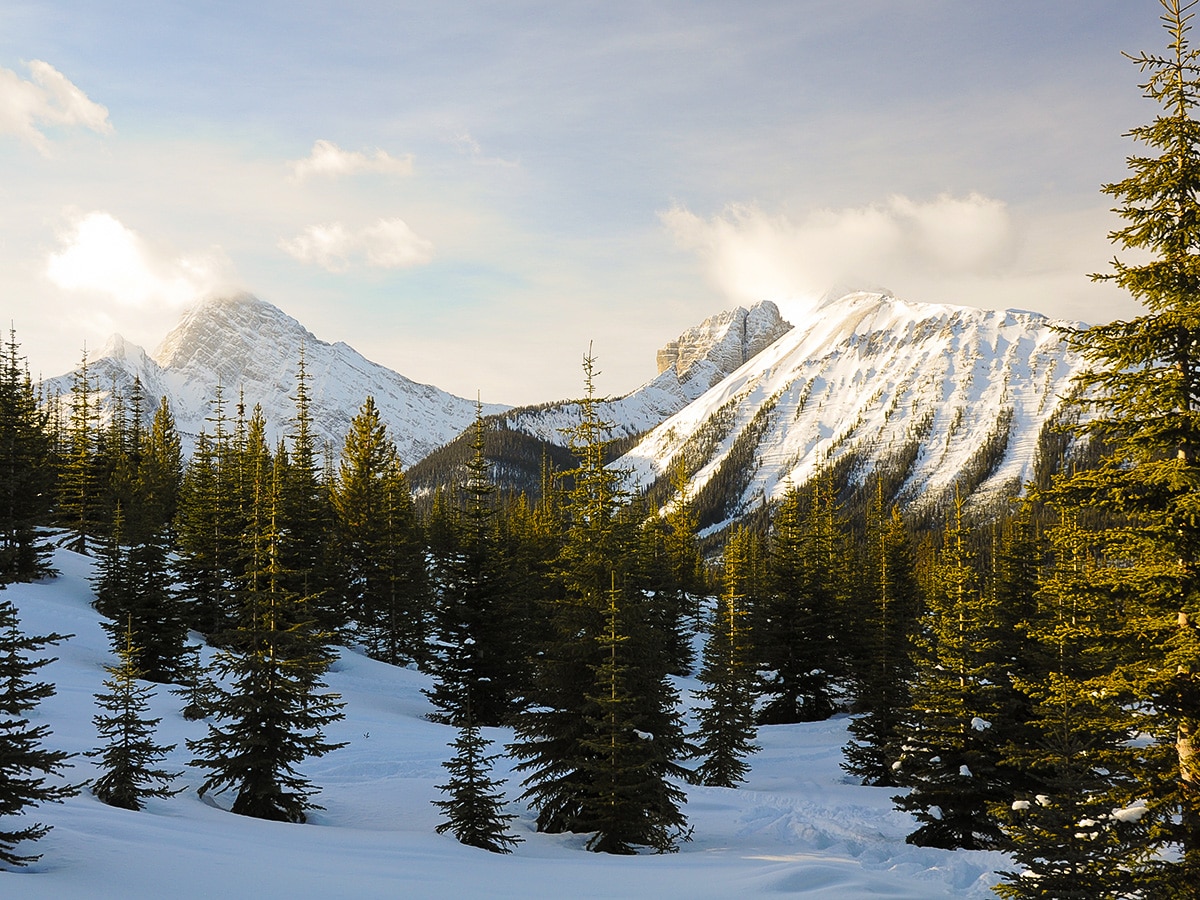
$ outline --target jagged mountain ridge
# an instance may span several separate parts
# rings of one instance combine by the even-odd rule
[[[189,447],[202,429],[212,434],[213,401],[218,383],[222,389],[226,417],[233,419],[241,394],[247,406],[262,405],[272,441],[286,434],[295,415],[296,376],[303,347],[311,405],[312,429],[319,446],[326,441],[339,451],[352,419],[368,395],[372,395],[405,465],[410,465],[463,431],[475,419],[476,403],[411,380],[362,356],[347,344],[322,342],[291,316],[250,294],[206,300],[189,309],[152,355],[115,335],[97,358],[89,362],[89,382],[103,402],[114,389],[127,398],[137,376],[152,407],[162,395],[169,399],[179,430]],[[69,394],[74,372],[44,382],[46,395]],[[484,413],[492,414],[507,410],[506,405],[486,404]]]
[[[633,391],[621,397],[602,400],[598,405],[599,417],[612,425],[611,438],[627,438],[642,434],[684,408],[794,327],[782,318],[775,303],[763,300],[747,309],[740,307],[713,315],[666,344],[656,355],[659,374]],[[566,431],[579,423],[580,409],[577,401],[567,400],[511,410],[501,415],[501,427],[517,430],[557,446],[567,446]]]
[[[721,512],[708,523],[714,530],[810,479],[819,465],[851,457],[859,479],[881,465],[905,467],[901,499],[916,507],[942,504],[958,483],[979,502],[1014,494],[1032,477],[1039,437],[1064,398],[1084,361],[1069,351],[1050,319],[1035,313],[909,303],[885,293],[856,292],[822,303],[804,324],[788,332],[695,401],[653,429],[614,465],[629,470],[633,482],[645,488],[656,481],[679,459],[685,460],[692,497],[722,478]]]

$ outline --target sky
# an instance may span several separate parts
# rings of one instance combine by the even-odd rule
[[[834,288],[886,288],[905,300],[1036,311],[1090,323],[1138,315],[1136,303],[1089,274],[1106,271],[1115,250],[1106,235],[1120,224],[1100,186],[1121,179],[1136,145],[1122,135],[1156,114],[1126,53],[1164,50],[1158,0],[754,0],[606,0],[602,2],[357,0],[181,4],[144,0],[3,0],[0,11],[0,299],[34,374],[57,375],[99,352],[114,331],[152,351],[189,305],[209,296],[245,290],[283,309],[324,340],[344,342],[410,378],[486,402],[522,404],[579,396],[588,346],[598,361],[597,391],[621,395],[656,375],[654,351],[687,328],[724,309],[770,299],[795,323],[817,314],[815,300]]]

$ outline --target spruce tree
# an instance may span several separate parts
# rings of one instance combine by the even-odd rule
[[[1029,726],[1010,735],[1006,750],[1009,763],[1021,769],[1033,783],[994,807],[1005,828],[1006,848],[1021,869],[1002,873],[1005,881],[995,889],[1003,896],[1017,898],[1086,898],[1104,896],[1137,896],[1137,867],[1149,857],[1147,837],[1156,814],[1146,808],[1137,778],[1122,762],[1133,737],[1122,694],[1111,690],[1112,655],[1103,648],[1120,615],[1108,591],[1087,530],[1078,526],[1076,513],[1068,512],[1050,530],[1053,564],[1040,581],[1038,613],[1029,620],[1027,653],[1030,675],[1018,679],[1018,686],[1032,701]]]
[[[995,609],[984,600],[963,514],[963,501],[956,491],[955,506],[947,522],[942,553],[935,568],[916,651],[916,667],[896,775],[897,781],[912,790],[895,798],[898,808],[912,813],[920,825],[907,839],[909,843],[952,849],[982,849],[997,845],[1001,829],[992,814],[992,805],[1012,794],[1001,767],[1000,735],[994,730],[1002,689],[1002,669],[995,663],[993,618]]]
[[[678,762],[688,751],[676,705],[678,699],[666,677],[670,665],[649,628],[643,596],[632,576],[639,520],[629,512],[620,472],[606,467],[607,424],[600,418],[595,388],[595,360],[589,353],[584,362],[586,394],[581,401],[581,422],[568,435],[580,466],[566,474],[573,482],[561,515],[566,527],[556,562],[555,593],[545,605],[546,634],[535,654],[534,679],[529,692],[529,706],[515,720],[515,740],[509,749],[520,761],[515,770],[526,773],[523,798],[538,809],[538,830],[606,833],[615,792],[639,779],[642,809],[623,808],[622,822],[639,822],[635,829],[654,849],[670,849],[681,818],[676,790],[668,781],[688,774]],[[619,852],[635,839],[614,830],[612,840],[596,837],[593,847]],[[618,660],[613,663],[613,604],[623,646]],[[612,766],[639,765],[639,773],[616,771]],[[626,727],[653,736],[644,741]],[[612,701],[613,690],[621,697],[619,708]],[[627,746],[631,734],[641,744]],[[611,750],[616,741],[622,752]]]
[[[683,791],[666,777],[679,740],[668,731],[661,731],[662,717],[644,706],[638,684],[645,684],[645,673],[638,673],[636,647],[621,616],[621,594],[613,577],[603,631],[595,638],[599,652],[593,671],[593,684],[582,710],[585,732],[580,745],[587,752],[581,767],[590,785],[573,830],[591,833],[586,845],[590,851],[632,855],[641,846],[660,853],[676,851],[678,838],[687,837],[686,819],[679,806],[687,800]],[[664,671],[658,693],[665,698],[674,699]]]
[[[696,742],[703,761],[697,770],[697,780],[708,786],[735,787],[743,781],[750,767],[744,758],[757,751],[754,707],[760,687],[754,665],[753,646],[748,629],[748,600],[753,580],[751,568],[755,563],[755,539],[750,531],[740,526],[730,537],[725,550],[724,573],[725,586],[719,598],[704,648],[703,663],[699,680],[706,686],[695,695],[707,704],[697,711],[699,726]]]
[[[20,355],[15,331],[11,330],[0,358],[0,584],[18,581],[30,581],[49,573],[48,548],[40,529],[48,524],[54,474],[51,465],[51,440],[48,431],[48,414],[40,410],[24,360]]]
[[[332,498],[337,517],[338,559],[347,576],[348,605],[372,656],[394,665],[425,661],[428,620],[427,585],[423,547],[409,489],[394,443],[390,440],[372,397],[368,397],[353,420],[344,444],[338,476]]]
[[[130,622],[126,627],[122,641],[116,648],[120,664],[104,667],[109,676],[103,683],[108,692],[94,695],[102,712],[92,718],[104,746],[86,755],[99,758],[103,774],[92,783],[92,791],[103,803],[130,810],[140,810],[147,798],[164,798],[179,793],[168,786],[181,773],[171,773],[157,767],[160,760],[173,749],[174,745],[159,745],[154,742],[154,733],[160,718],[147,718],[148,702],[153,695],[152,689],[136,683],[145,675],[136,665],[137,649],[133,642],[134,633]]]
[[[1148,897],[1191,896],[1200,879],[1200,529],[1195,512],[1200,502],[1200,264],[1200,52],[1190,44],[1194,0],[1161,0],[1169,41],[1166,55],[1143,53],[1130,57],[1144,74],[1143,92],[1161,108],[1154,120],[1128,132],[1141,151],[1129,158],[1127,178],[1104,186],[1124,223],[1109,237],[1133,258],[1114,258],[1110,273],[1094,276],[1123,288],[1146,309],[1133,319],[1072,331],[1070,341],[1090,365],[1081,381],[1087,411],[1082,429],[1109,451],[1096,469],[1067,474],[1050,491],[1060,508],[1088,510],[1096,544],[1107,564],[1100,574],[1123,610],[1116,629],[1106,639],[1116,661],[1109,689],[1126,694],[1134,731],[1154,738],[1150,746],[1130,746],[1123,769],[1140,777],[1150,811],[1151,838],[1160,853],[1143,889]]]
[[[760,623],[755,627],[762,668],[771,673],[764,686],[765,701],[759,717],[763,725],[825,720],[837,710],[845,659],[841,639],[851,627],[844,616],[848,592],[847,558],[830,473],[821,471],[813,478],[806,493],[796,489],[788,490],[773,519],[770,551],[771,597],[760,612]]]
[[[327,634],[316,628],[305,599],[282,587],[275,522],[279,487],[260,455],[256,469],[250,474],[252,499],[243,550],[247,561],[237,630],[230,637],[231,648],[217,654],[215,670],[230,682],[229,689],[219,689],[210,711],[217,720],[203,739],[187,741],[189,749],[198,756],[190,764],[211,771],[198,792],[236,790],[232,813],[286,822],[305,822],[307,809],[320,808],[310,799],[317,789],[295,769],[304,758],[320,756],[344,745],[326,741],[323,728],[341,717],[342,704],[335,694],[324,692],[323,676],[331,661]]]
[[[874,576],[866,587],[868,615],[863,625],[865,655],[854,676],[856,716],[848,726],[853,737],[845,749],[844,769],[871,785],[898,786],[895,773],[901,752],[902,732],[910,701],[909,690],[913,675],[913,642],[922,603],[915,572],[914,550],[897,506],[884,521],[881,485],[877,485],[876,499],[867,531],[868,564],[863,567]]]
[[[61,642],[69,637],[55,633],[41,636],[24,635],[20,630],[17,609],[11,601],[0,599],[0,821],[43,803],[60,801],[77,793],[77,786],[47,783],[47,778],[60,776],[71,754],[45,748],[42,742],[51,734],[47,725],[32,725],[26,715],[55,691],[54,684],[31,680],[38,669],[53,662],[53,658],[33,658],[43,647]],[[22,827],[0,828],[0,864],[18,868],[39,859],[41,855],[24,855],[14,852],[17,845],[25,841],[35,841],[50,832],[50,826],[35,822]]]
[[[521,839],[508,831],[509,823],[517,816],[504,812],[503,781],[492,779],[490,771],[491,763],[499,756],[486,754],[490,743],[481,734],[479,726],[473,718],[467,701],[456,740],[449,745],[455,750],[455,756],[441,764],[450,772],[449,782],[435,787],[448,795],[448,799],[431,801],[448,816],[448,820],[435,827],[438,834],[451,831],[461,843],[499,853],[508,853]]]
[[[467,703],[474,719],[485,726],[506,723],[516,711],[518,673],[523,665],[518,637],[522,617],[512,601],[515,583],[500,540],[494,486],[489,477],[489,463],[484,454],[486,427],[481,408],[477,408],[473,452],[463,490],[462,510],[442,512],[436,570],[437,607],[433,618],[438,649],[429,665],[438,682],[427,694],[440,711],[430,718],[457,725],[463,722]]]

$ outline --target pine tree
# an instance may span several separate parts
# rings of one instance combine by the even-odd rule
[[[97,403],[89,377],[87,354],[86,349],[72,382],[70,422],[65,442],[65,451],[58,484],[57,509],[61,522],[71,535],[70,548],[81,553],[87,553],[89,541],[98,531],[102,496],[97,470],[98,416]]]
[[[1163,21],[1170,38],[1166,55],[1140,54],[1130,57],[1145,75],[1144,94],[1161,108],[1155,120],[1128,133],[1146,153],[1129,157],[1127,178],[1104,186],[1125,224],[1109,236],[1135,260],[1113,259],[1111,273],[1094,276],[1126,290],[1147,309],[1140,317],[1071,332],[1070,341],[1091,366],[1081,380],[1088,411],[1083,429],[1109,451],[1097,468],[1064,476],[1051,490],[1060,507],[1106,514],[1107,520],[1093,526],[1095,543],[1107,563],[1100,575],[1121,604],[1122,616],[1107,641],[1117,660],[1110,689],[1128,693],[1132,728],[1155,739],[1149,746],[1129,748],[1124,768],[1140,777],[1151,813],[1151,839],[1161,852],[1143,889],[1148,897],[1192,896],[1200,875],[1200,531],[1195,512],[1200,501],[1200,311],[1196,289],[1200,267],[1200,55],[1190,42],[1194,0],[1162,0]]]
[[[52,662],[54,658],[30,658],[44,647],[66,640],[69,636],[60,635],[28,636],[21,633],[16,606],[10,601],[0,599],[0,819],[22,813],[29,807],[49,802],[58,802],[77,793],[77,786],[47,784],[47,778],[60,775],[71,755],[61,751],[47,749],[41,745],[50,732],[47,725],[32,725],[26,715],[55,690],[53,683],[30,680],[37,670]],[[35,841],[49,832],[50,827],[41,823],[32,823],[22,828],[0,829],[0,864],[19,867],[39,859],[41,855],[19,855],[14,850],[22,841]]]
[[[866,587],[869,611],[863,624],[865,655],[855,675],[855,716],[849,727],[853,740],[846,746],[844,768],[870,785],[897,786],[895,771],[900,756],[901,730],[910,702],[909,689],[913,676],[913,640],[921,607],[920,589],[916,579],[913,548],[898,508],[893,506],[885,524],[881,489],[877,484],[876,500],[867,533],[869,562],[863,567],[874,576]]]
[[[96,694],[97,705],[103,710],[92,719],[101,739],[108,743],[87,755],[99,758],[103,774],[92,783],[92,791],[103,803],[130,810],[140,810],[147,798],[165,798],[180,792],[169,787],[171,781],[179,775],[155,766],[175,745],[160,746],[154,742],[154,733],[160,718],[147,718],[148,702],[153,695],[153,690],[136,683],[145,676],[136,665],[137,649],[133,642],[132,623],[126,625],[123,643],[117,646],[119,665],[104,667],[109,676],[104,683],[109,692]]]
[[[223,389],[218,382],[213,400],[212,435],[202,430],[183,476],[178,499],[177,529],[180,553],[178,563],[181,586],[180,598],[189,625],[219,644],[234,623],[236,615],[235,586],[240,573],[237,545],[243,526],[236,476],[235,454],[227,427]]]
[[[785,495],[773,520],[770,548],[771,598],[765,607],[761,623],[755,627],[763,669],[772,673],[764,687],[765,703],[759,717],[762,724],[780,724],[827,719],[836,709],[845,659],[840,640],[851,625],[843,616],[848,594],[847,560],[830,474],[824,471],[813,478],[808,495],[794,488]]]
[[[545,606],[547,632],[538,651],[528,707],[515,720],[515,739],[509,751],[521,760],[515,770],[527,773],[523,797],[537,809],[539,831],[597,832],[593,847],[618,852],[625,843],[643,843],[615,830],[611,841],[599,836],[607,833],[613,791],[640,778],[641,811],[624,810],[621,821],[636,822],[646,846],[669,850],[673,839],[664,839],[682,817],[670,779],[688,775],[678,762],[688,751],[677,709],[678,698],[667,679],[668,664],[659,642],[645,626],[647,613],[632,573],[639,520],[630,514],[621,482],[622,474],[606,467],[607,425],[600,417],[594,382],[595,362],[589,353],[584,362],[586,394],[581,401],[581,423],[568,434],[580,465],[567,474],[573,481],[563,515],[566,527],[556,565],[556,593]],[[612,604],[616,605],[623,646],[619,663],[612,662]],[[631,751],[628,724],[651,737]],[[641,772],[618,772],[611,766],[635,761]],[[619,711],[612,703],[613,686],[622,699]],[[629,752],[612,752],[613,741]]]
[[[521,839],[508,831],[508,825],[517,816],[504,812],[502,788],[504,781],[492,779],[490,772],[491,763],[499,756],[486,754],[490,743],[481,735],[479,727],[472,717],[468,700],[455,742],[448,745],[455,749],[455,757],[441,764],[450,772],[449,782],[435,787],[449,795],[448,799],[431,801],[448,816],[448,820],[438,825],[435,830],[440,834],[450,830],[461,843],[499,853],[508,853]]]
[[[512,600],[514,582],[497,529],[494,486],[489,477],[489,464],[484,454],[486,427],[481,407],[477,407],[472,459],[468,463],[468,475],[462,490],[464,501],[462,511],[441,513],[437,573],[437,605],[434,621],[438,651],[429,665],[438,682],[427,694],[440,711],[430,718],[456,725],[462,723],[468,703],[476,721],[486,726],[506,723],[516,711],[518,673],[522,665],[518,635],[523,621]]]
[[[294,767],[306,757],[320,756],[344,745],[325,741],[323,728],[341,717],[342,704],[335,694],[323,692],[323,676],[331,661],[327,634],[316,629],[304,599],[282,588],[277,535],[274,524],[280,486],[267,470],[267,461],[259,457],[257,469],[250,474],[252,498],[244,548],[247,561],[238,630],[231,637],[232,648],[218,654],[214,667],[232,686],[219,690],[211,710],[219,724],[210,724],[207,736],[187,744],[196,757],[191,764],[211,772],[198,792],[237,790],[231,811],[237,814],[286,822],[305,822],[307,809],[320,808],[310,799],[317,790]]]
[[[697,771],[699,781],[708,786],[735,787],[743,781],[750,767],[744,758],[757,750],[754,708],[759,686],[753,659],[753,646],[748,630],[748,597],[753,580],[752,568],[756,553],[754,535],[745,528],[738,528],[731,535],[725,549],[724,590],[719,598],[704,651],[699,679],[706,687],[695,694],[707,704],[698,710],[699,731],[696,737],[702,762]]]
[[[27,368],[20,354],[14,330],[10,330],[9,338],[0,357],[0,584],[17,581],[30,581],[49,573],[48,548],[39,528],[48,524],[54,474],[50,465],[51,449],[47,414],[39,409]]]
[[[580,745],[589,753],[581,765],[590,785],[573,830],[592,833],[585,846],[591,851],[631,855],[640,846],[662,853],[676,851],[678,838],[687,836],[685,817],[679,807],[687,798],[682,790],[666,778],[676,739],[656,728],[659,716],[647,717],[637,684],[645,681],[636,672],[637,654],[621,615],[621,592],[617,589],[614,576],[605,617],[605,628],[596,639],[599,652],[592,690],[586,694],[582,713],[586,731]],[[670,692],[663,672],[661,694]]]
[[[1033,701],[1029,727],[1014,733],[1007,743],[1008,761],[1029,775],[1034,785],[1014,793],[1012,803],[996,803],[996,813],[1003,823],[1009,852],[1022,869],[1003,873],[1005,881],[995,889],[1003,896],[1017,898],[1087,898],[1103,896],[1137,896],[1136,870],[1148,857],[1147,836],[1156,814],[1146,809],[1137,779],[1122,762],[1133,735],[1121,695],[1111,690],[1112,656],[1102,648],[1119,616],[1101,576],[1088,534],[1069,511],[1050,531],[1055,563],[1041,580],[1038,612],[1029,621],[1028,676],[1018,680],[1018,687]]]
[[[995,664],[993,607],[984,601],[963,515],[963,500],[956,492],[954,509],[947,524],[942,554],[936,567],[917,648],[915,673],[896,775],[899,784],[911,787],[909,793],[895,798],[898,808],[912,813],[920,825],[907,839],[909,843],[952,849],[982,849],[998,844],[1001,828],[990,812],[993,804],[1012,794],[1000,765],[1002,738],[993,728],[1002,695],[1002,670]]]
[[[394,443],[389,439],[372,397],[368,397],[352,422],[344,447],[332,502],[338,518],[338,556],[348,578],[348,605],[366,640],[368,651],[375,657],[393,664],[425,661],[428,619],[427,584],[423,550],[409,488]]]

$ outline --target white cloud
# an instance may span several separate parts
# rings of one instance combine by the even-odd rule
[[[883,204],[836,210],[817,210],[798,221],[782,215],[770,215],[753,205],[731,206],[723,213],[707,220],[679,206],[661,214],[662,221],[679,246],[696,252],[706,266],[708,276],[720,290],[739,303],[768,299],[816,298],[835,285],[900,287],[918,278],[990,278],[1013,260],[1016,233],[1004,203],[974,193],[961,198],[944,195],[926,203],[895,195]]]
[[[301,262],[318,265],[332,272],[344,271],[357,261],[374,268],[408,268],[426,264],[433,258],[433,244],[413,231],[409,225],[399,218],[381,219],[374,225],[352,231],[340,222],[311,226],[295,238],[281,240],[278,245],[291,256]]]
[[[106,108],[88,98],[85,93],[48,63],[34,59],[28,65],[32,80],[24,80],[10,69],[0,69],[0,133],[15,135],[45,154],[49,152],[49,141],[41,128],[47,126],[80,126],[102,134],[113,132]]]
[[[60,235],[61,249],[48,257],[45,272],[50,281],[62,289],[93,294],[122,306],[147,310],[165,307],[175,309],[229,286],[228,263],[218,252],[192,256],[178,256],[154,250],[139,236],[107,212],[96,211],[83,215],[74,215],[71,227]]]
[[[411,154],[403,157],[394,157],[379,148],[369,155],[358,151],[346,151],[329,141],[317,139],[308,158],[291,162],[294,180],[301,181],[314,176],[339,177],[363,171],[406,176],[411,175],[413,170],[413,158]]]

